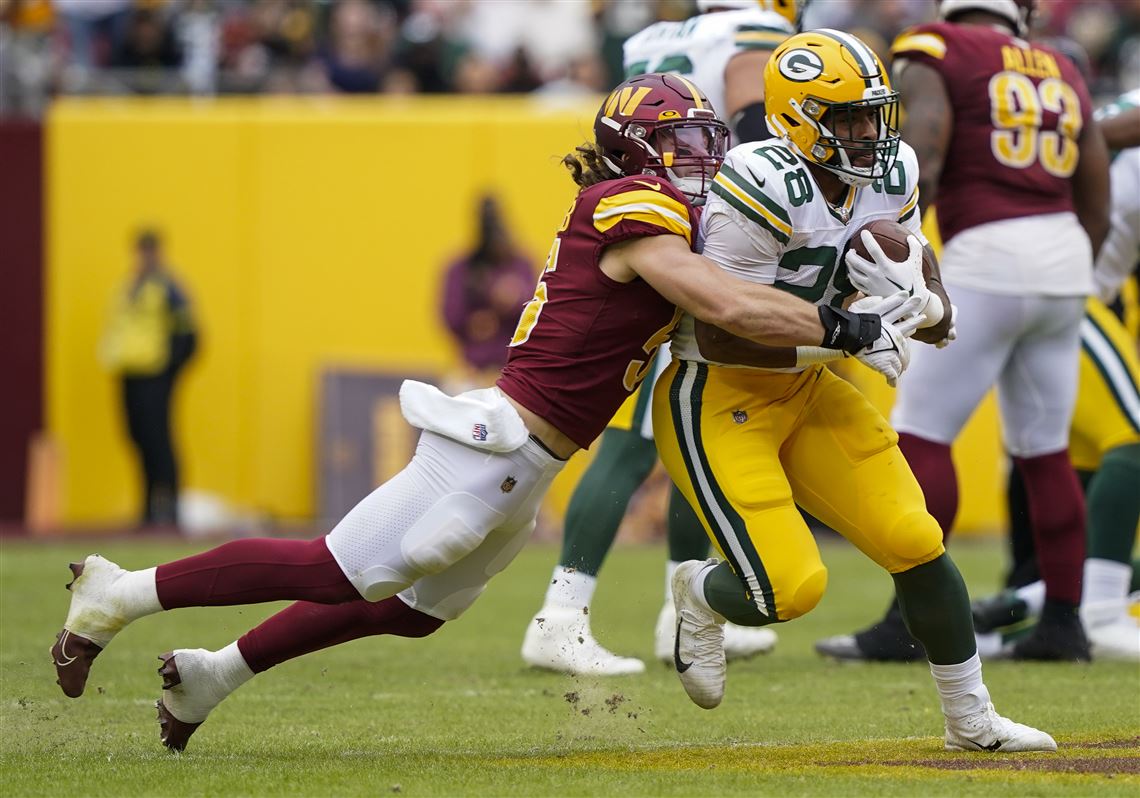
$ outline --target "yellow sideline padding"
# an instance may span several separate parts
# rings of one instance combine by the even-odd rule
[[[459,362],[437,311],[441,270],[473,241],[476,199],[487,189],[499,195],[517,241],[539,267],[575,190],[559,158],[589,136],[597,98],[556,105],[519,98],[229,98],[220,100],[136,99],[65,100],[55,104],[47,117],[47,416],[50,435],[63,447],[63,523],[95,525],[129,520],[138,504],[138,480],[122,422],[117,384],[96,362],[97,345],[115,289],[130,271],[132,234],[144,224],[164,231],[169,259],[192,298],[201,328],[201,348],[178,391],[174,422],[185,486],[217,494],[237,507],[259,510],[283,519],[309,519],[316,511],[316,390],[320,369],[330,364],[393,372],[445,372]],[[992,411],[986,406],[960,446],[963,527],[995,528],[1000,522],[999,450]],[[577,456],[554,488],[552,507],[559,512],[587,459]],[[877,401],[889,394],[881,379],[864,379]]]

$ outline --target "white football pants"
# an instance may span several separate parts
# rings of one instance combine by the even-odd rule
[[[952,443],[989,389],[996,384],[1005,446],[1014,456],[1033,457],[1065,449],[1076,396],[1080,341],[1079,327],[1084,311],[1085,297],[1023,296],[987,293],[960,286],[948,286],[948,292],[958,311],[956,323],[958,339],[943,349],[911,342],[911,364],[901,378],[891,422],[896,430],[945,444]]]
[[[532,438],[519,449],[504,454],[480,450],[425,430],[408,467],[369,494],[337,524],[325,541],[346,576],[367,600],[378,601],[397,594],[408,606],[442,620],[453,620],[466,610],[484,590],[489,579],[508,565],[531,535],[542,498],[565,462],[556,458]]]

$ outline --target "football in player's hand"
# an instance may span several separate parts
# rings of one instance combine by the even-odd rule
[[[907,237],[912,233],[901,224],[888,220],[875,220],[865,225],[854,232],[847,244],[847,248],[851,249],[867,260],[874,260],[863,243],[861,234],[865,229],[873,236],[887,257],[897,262],[906,261],[909,255]],[[929,254],[924,248],[923,259],[923,273],[925,279],[930,277],[932,265]]]

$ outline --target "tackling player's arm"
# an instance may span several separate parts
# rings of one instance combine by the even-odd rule
[[[691,251],[683,237],[671,235],[658,235],[627,240],[607,247],[600,264],[603,273],[615,281],[628,282],[640,276],[664,297],[695,317],[740,337],[770,346],[813,346],[853,353],[861,351],[880,337],[881,321],[878,315],[869,313],[850,313],[831,308],[821,308],[767,285],[746,282],[731,276],[710,260]]]
[[[640,276],[664,297],[695,317],[720,327],[736,335],[773,346],[817,345],[824,337],[825,331],[815,306],[789,294],[765,285],[744,283],[730,276],[708,259],[691,251],[684,238],[673,235],[658,235],[631,239],[609,246],[601,259],[601,270],[617,282],[628,282]]]
[[[1105,139],[1096,120],[1088,119],[1078,140],[1079,154],[1076,169],[1071,178],[1073,204],[1078,218],[1090,240],[1095,260],[1108,234],[1110,223],[1110,182],[1109,178],[1110,158]]]

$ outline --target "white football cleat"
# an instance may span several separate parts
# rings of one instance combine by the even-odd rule
[[[957,718],[946,717],[945,730],[945,746],[946,750],[967,751],[1018,752],[1055,752],[1057,748],[1056,742],[1049,734],[1026,725],[1014,722],[998,714],[992,703],[987,702],[982,710]]]
[[[1140,628],[1135,617],[1129,613],[1131,599],[1122,599],[1118,601],[1099,602],[1081,607],[1080,613],[1094,660],[1099,659],[1136,662],[1140,660]]]
[[[178,649],[159,656],[162,665],[157,671],[163,678],[163,688],[160,700],[156,702],[161,742],[173,751],[183,751],[189,739],[209,714],[229,693],[216,676],[211,660],[215,653],[204,649]]]
[[[586,613],[570,609],[542,609],[528,624],[521,651],[522,658],[529,666],[570,674],[594,676],[610,676],[644,673],[645,665],[640,659],[620,656],[603,647],[592,635]]]
[[[725,653],[727,661],[747,659],[756,655],[770,653],[774,648],[778,640],[776,632],[768,627],[748,627],[726,622],[724,627],[725,633]],[[655,629],[655,655],[658,660],[665,662],[672,662],[673,658],[676,630],[676,609],[672,602],[664,604],[660,612]]]
[[[671,579],[677,622],[673,656],[675,668],[686,692],[694,703],[705,709],[712,709],[720,704],[724,694],[726,673],[724,618],[702,607],[693,595],[691,584],[694,574],[717,560],[699,561],[694,560],[680,563]]]
[[[71,566],[76,577],[68,587],[72,594],[69,610],[64,626],[66,631],[89,640],[104,648],[110,641],[130,621],[130,616],[116,594],[115,583],[129,572],[99,555],[89,555],[81,564]]]
[[[93,661],[117,633],[129,623],[130,617],[114,589],[115,583],[129,572],[99,555],[90,555],[81,562],[69,564],[74,579],[66,587],[72,593],[67,618],[50,651],[57,673],[57,682],[66,695],[73,698],[81,696],[84,691]]]

